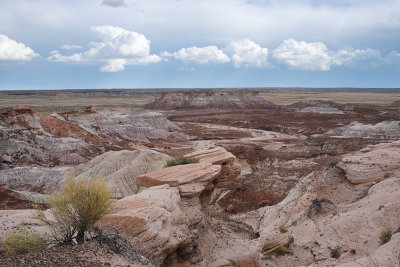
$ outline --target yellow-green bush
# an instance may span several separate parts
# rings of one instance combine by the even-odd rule
[[[390,241],[392,236],[392,233],[393,231],[391,227],[389,227],[385,228],[385,229],[381,231],[379,238],[380,238],[380,244],[382,245]]]
[[[50,208],[51,218],[49,219],[42,210],[38,210],[38,218],[51,227],[50,228],[56,241],[60,244],[69,244],[73,243],[75,238],[77,243],[83,243],[85,239],[85,235],[87,231],[92,229],[94,224],[108,212],[112,203],[112,192],[108,185],[100,178],[84,178],[68,177],[62,188],[48,197],[48,204]]]
[[[283,225],[279,227],[279,232],[282,233],[286,233],[288,231]]]
[[[288,254],[292,253],[291,252],[288,246],[284,245],[277,247],[274,251],[278,256],[282,256]]]
[[[45,249],[48,245],[48,239],[40,234],[32,231],[23,231],[19,232],[12,232],[7,234],[3,242],[6,246],[7,250],[15,254],[21,254],[38,251]]]
[[[169,167],[179,165],[183,165],[193,163],[198,163],[199,161],[199,159],[192,157],[188,157],[180,156],[180,157],[167,161],[165,167]]]

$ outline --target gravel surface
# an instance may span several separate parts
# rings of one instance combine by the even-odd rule
[[[12,255],[5,251],[4,247],[0,247],[0,266],[15,267],[19,267],[23,266],[32,267],[53,266],[66,267],[85,266],[83,267],[102,266],[117,266],[121,267],[129,266],[133,267],[142,265],[130,262],[126,259],[110,250],[107,245],[102,245],[95,241],[91,241],[82,245],[58,247],[54,247],[44,251],[19,255]]]

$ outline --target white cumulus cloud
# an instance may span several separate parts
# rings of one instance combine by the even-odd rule
[[[62,46],[61,45],[60,49],[67,50],[72,50],[81,49],[83,48],[79,45],[69,45],[67,44]]]
[[[389,53],[386,58],[386,62],[389,64],[391,64],[400,65],[400,53],[396,51],[393,51]]]
[[[248,39],[244,39],[236,41],[231,41],[227,46],[224,51],[231,55],[231,59],[234,65],[237,69],[243,65],[246,67],[255,67],[259,68],[268,67],[272,66],[268,62],[268,48],[263,48],[258,44]]]
[[[353,67],[366,68],[377,66],[378,64],[382,63],[382,59],[380,51],[369,48],[364,50],[360,49],[354,49],[351,48],[347,49],[343,49],[339,51],[332,56],[332,65]]]
[[[103,0],[101,4],[104,5],[110,6],[113,7],[120,7],[125,5],[125,0]]]
[[[336,66],[340,66],[363,69],[375,68],[382,64],[393,63],[392,59],[382,57],[380,51],[372,48],[364,49],[345,48],[338,51],[329,50],[323,42],[317,42],[309,43],[302,41],[297,41],[293,39],[287,39],[280,44],[272,53],[277,62],[285,64],[291,69],[310,70],[327,71]]]
[[[278,62],[286,64],[291,69],[313,70],[317,70],[324,71],[330,70],[331,64],[331,57],[327,48],[322,42],[313,42],[309,43],[302,41],[297,41],[292,39],[285,40],[272,52],[273,56]]]
[[[35,52],[34,51],[34,50],[24,44],[11,39],[7,36],[2,34],[0,34],[0,61],[29,61],[33,58],[39,56],[39,54]]]
[[[205,64],[208,63],[225,63],[230,62],[229,57],[221,50],[216,46],[208,46],[204,47],[197,47],[183,48],[173,53],[165,52],[165,51],[160,54],[165,57],[174,57],[175,59],[183,61],[185,63]]]
[[[126,65],[144,65],[158,62],[162,59],[158,56],[150,53],[150,42],[144,35],[118,27],[112,26],[96,26],[91,29],[96,32],[102,40],[101,42],[93,42],[89,45],[93,46],[85,52],[78,52],[71,55],[63,55],[58,52],[52,52],[48,60],[59,62],[99,62],[106,63],[100,69],[101,71],[108,72],[115,72],[124,70]]]

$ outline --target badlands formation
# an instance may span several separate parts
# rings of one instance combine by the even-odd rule
[[[29,109],[16,109],[0,112],[0,205],[1,223],[0,239],[23,222],[40,231],[45,228],[30,217],[33,203],[44,203],[46,195],[59,188],[67,174],[83,177],[101,176],[114,188],[116,199],[109,214],[98,223],[98,227],[111,226],[118,230],[141,255],[152,262],[150,266],[400,266],[400,118],[398,106],[365,106],[354,104],[339,104],[327,101],[307,100],[288,106],[277,106],[260,97],[256,91],[183,91],[160,93],[142,107],[122,113],[92,110],[47,114],[33,112]],[[197,163],[165,167],[167,161],[179,156],[199,158]],[[109,261],[112,266],[122,265],[141,266],[145,264],[116,258]],[[391,239],[384,244],[380,239],[381,231],[392,229]]]

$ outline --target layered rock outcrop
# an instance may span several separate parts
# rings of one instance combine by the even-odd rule
[[[149,142],[158,140],[179,141],[187,140],[187,136],[181,132],[179,127],[160,113],[148,111],[138,107],[127,114],[118,114],[110,112],[96,113],[65,113],[61,115],[67,120],[83,126],[89,131],[97,135],[114,137],[115,141],[120,141],[128,140],[144,142]]]
[[[221,166],[217,165],[213,165],[210,163],[196,163],[192,164],[173,166],[139,176],[136,181],[139,186],[150,187],[165,184],[178,188],[181,196],[190,197],[197,196],[207,188],[207,187],[221,171]]]
[[[386,178],[400,176],[400,141],[389,143],[384,143],[376,145],[371,145],[359,151],[349,155],[346,155],[337,166],[344,171],[348,180],[354,184],[359,184],[381,180]]]
[[[187,225],[183,223],[185,215],[183,214],[179,205],[181,201],[178,188],[174,188],[167,185],[162,185],[149,188],[136,195],[129,196],[119,200],[114,203],[110,213],[101,219],[98,225],[108,225],[114,227],[126,236],[131,244],[135,247],[140,249],[144,256],[153,260],[160,265],[168,255],[178,249],[178,247],[183,247],[191,243],[192,235]]]
[[[46,167],[17,167],[12,169],[0,170],[0,183],[4,184],[8,187],[13,190],[34,192],[37,193],[48,194],[52,192],[58,188],[60,182],[64,179],[66,174],[69,170],[69,167],[44,168]]]
[[[260,97],[258,92],[244,91],[212,91],[200,90],[198,91],[183,91],[159,93],[154,98],[144,105],[144,108],[156,110],[171,110],[194,109],[232,109],[255,108],[276,108],[276,105]]]
[[[219,175],[214,179],[218,183],[236,179],[240,175],[241,171],[241,166],[236,159],[236,158],[232,153],[227,151],[221,147],[216,147],[210,149],[197,151],[192,153],[186,154],[185,157],[193,157],[199,159],[200,162],[206,162],[210,163],[214,165],[221,165],[221,171]]]
[[[166,168],[145,174],[137,178],[137,184],[141,186],[149,187],[164,184],[168,184],[171,186],[178,187],[182,196],[188,197],[197,196],[205,190],[214,188],[212,182],[217,183],[237,178],[240,174],[241,169],[240,164],[236,161],[236,157],[231,153],[220,147],[216,147],[206,150],[201,150],[185,155],[185,157],[193,157],[199,159],[199,163],[195,163],[191,164],[174,166]]]
[[[121,198],[138,193],[140,188],[136,183],[136,178],[140,175],[157,170],[162,169],[168,160],[173,159],[167,155],[148,149],[139,149],[132,151],[123,150],[121,151],[109,151],[93,159],[87,163],[78,166],[74,168],[74,171],[79,174],[78,178],[93,177],[100,176],[112,186],[114,190],[116,198]]]
[[[143,109],[135,109],[127,114],[120,114],[108,112],[99,113],[95,112],[71,112],[51,115],[33,112],[29,110],[12,110],[0,113],[0,170],[28,164],[34,164],[51,167],[58,165],[76,165],[87,162],[94,157],[109,150],[131,149],[133,144],[170,141],[176,142],[188,140],[188,136],[180,132],[180,128],[160,113],[150,112]]]
[[[392,141],[400,139],[400,121],[392,120],[390,121],[385,121],[375,124],[363,124],[356,121],[352,122],[348,125],[331,130],[326,133],[329,135],[333,135],[345,137],[373,138],[385,140]]]

